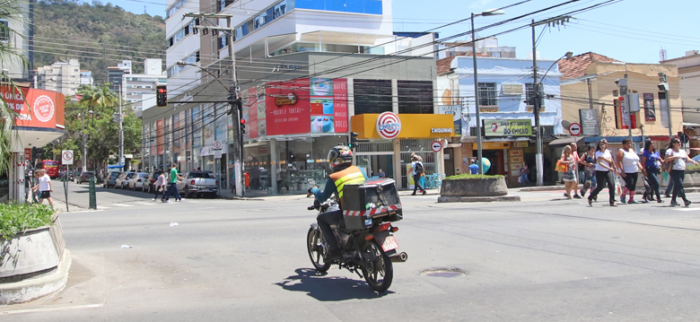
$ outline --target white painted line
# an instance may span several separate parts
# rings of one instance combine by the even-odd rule
[[[125,207],[133,207],[132,205],[122,204],[112,204],[112,206]]]
[[[154,206],[155,204],[155,202],[147,203],[149,202],[137,202],[133,204],[141,205],[150,206]]]
[[[50,307],[46,308],[26,309],[20,310],[0,311],[0,315],[9,315],[29,313],[43,312],[62,311],[80,309],[98,308],[103,307],[103,304],[99,304],[79,305],[72,306]]]
[[[696,211],[700,210],[700,208],[678,208],[673,210],[680,211]]]

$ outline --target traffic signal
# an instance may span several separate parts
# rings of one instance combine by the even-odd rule
[[[240,126],[241,134],[245,134],[246,132],[246,123],[245,119],[241,119],[240,122]]]
[[[163,108],[168,106],[167,97],[167,86],[165,85],[157,85],[156,88],[156,99],[157,107],[159,107]]]
[[[351,137],[349,147],[351,148],[355,148],[359,142],[357,138],[358,137],[358,133],[354,132],[351,132]]]

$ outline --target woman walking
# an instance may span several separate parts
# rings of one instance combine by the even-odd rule
[[[674,186],[673,189],[672,199],[670,204],[672,207],[680,205],[676,202],[676,198],[679,196],[684,200],[684,204],[687,208],[691,203],[691,201],[687,200],[685,194],[683,186],[683,180],[685,172],[686,162],[690,162],[694,164],[699,164],[688,157],[687,153],[681,148],[681,144],[679,138],[673,138],[671,141],[672,148],[668,149],[665,154],[666,154],[665,162],[672,162],[672,167],[670,172],[670,176]]]
[[[628,204],[635,204],[639,203],[634,200],[639,169],[641,168],[640,162],[639,164],[640,159],[636,152],[631,147],[632,144],[630,139],[624,139],[622,142],[623,147],[617,151],[616,156],[618,170],[621,169],[620,174],[625,182],[625,186],[621,195],[621,202],[626,204],[626,196],[629,192],[629,199]]]
[[[567,169],[563,175],[563,179],[565,183],[566,194],[568,199],[573,199],[571,193],[572,189],[575,193],[577,181],[576,177],[575,168],[575,159],[572,154],[572,147],[569,145],[565,146],[561,157],[560,162],[567,165]]]
[[[646,141],[644,151],[641,158],[641,162],[643,166],[643,173],[645,177],[647,177],[651,188],[652,194],[648,197],[649,201],[654,201],[653,194],[654,192],[656,195],[656,200],[659,204],[664,202],[660,197],[660,183],[658,178],[659,172],[659,165],[662,161],[658,152],[656,151],[654,146],[651,141]]]
[[[582,197],[585,196],[587,191],[595,189],[596,185],[595,170],[596,163],[595,158],[595,153],[596,149],[594,145],[589,145],[587,152],[582,155],[579,162],[584,166],[584,170],[585,176],[584,181],[584,185],[580,192]]]
[[[607,140],[603,139],[598,142],[595,154],[596,162],[596,173],[597,187],[591,193],[588,198],[589,205],[592,206],[593,199],[597,198],[598,193],[602,190],[606,182],[609,190],[609,202],[611,207],[616,207],[615,200],[615,170],[613,166],[614,164],[613,158],[611,153],[607,148]]]
[[[157,200],[159,195],[161,194],[165,197],[166,190],[165,185],[166,179],[165,175],[162,170],[158,170],[158,177],[154,185],[154,196],[153,201]]]

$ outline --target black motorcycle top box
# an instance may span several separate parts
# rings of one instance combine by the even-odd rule
[[[363,229],[372,225],[372,219],[376,217],[387,216],[386,221],[397,221],[402,219],[402,211],[400,199],[395,185],[395,181],[391,179],[371,179],[362,184],[349,184],[344,186],[343,191],[343,201],[342,205],[346,228],[353,229]]]

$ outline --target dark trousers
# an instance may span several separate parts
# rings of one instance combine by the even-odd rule
[[[414,183],[414,189],[413,194],[415,194],[418,188],[420,188],[420,192],[425,191],[425,190],[420,184],[421,174],[415,174],[413,175]]]
[[[321,229],[323,236],[329,247],[329,251],[335,250],[339,250],[338,242],[332,230],[331,225],[336,225],[340,226],[344,225],[344,220],[343,215],[341,210],[337,210],[320,214],[317,217],[317,221],[320,229]]]
[[[683,186],[684,170],[671,170],[670,174],[674,187],[673,186],[672,202],[676,202],[677,197],[680,196],[684,201],[687,200],[685,194]]]
[[[597,187],[590,193],[589,200],[593,200],[604,187],[607,181],[607,186],[609,190],[609,202],[612,204],[615,200],[615,182],[614,173],[611,171],[596,171],[595,176],[596,174]]]
[[[180,195],[176,184],[174,183],[168,183],[168,190],[166,194],[164,195],[165,199],[165,200],[169,200],[169,198],[171,195],[177,200],[181,200],[181,196]]]
[[[667,185],[667,187],[665,191],[665,195],[670,195],[670,194],[674,187],[674,183],[672,179],[671,179]],[[669,172],[669,176],[670,178],[670,174]]]
[[[646,167],[646,170],[650,187],[652,192],[652,195],[647,197],[650,199],[654,198],[653,197],[653,193],[657,194],[656,195],[657,200],[661,200],[660,195],[660,183],[658,177],[659,173],[659,169],[656,167]]]
[[[625,177],[623,178],[625,182],[625,187],[630,191],[635,191],[638,178],[638,173],[636,172],[634,173],[625,173]]]
[[[159,195],[162,195],[164,199],[166,192],[166,187],[162,187],[162,189],[160,192],[159,189],[161,187],[154,185],[154,199],[157,199]]]

